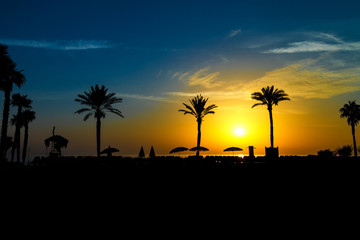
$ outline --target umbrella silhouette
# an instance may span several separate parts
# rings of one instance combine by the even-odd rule
[[[189,149],[185,147],[178,147],[173,149],[168,153],[175,153],[179,152],[186,151]]]
[[[138,156],[141,158],[145,157],[145,155],[143,147],[141,146],[140,152],[139,152]]]
[[[151,146],[151,148],[149,156],[151,158],[155,158],[156,157],[155,152],[153,146]]]
[[[110,144],[109,147],[105,149],[100,153],[103,154],[107,154],[108,157],[111,157],[113,152],[119,152],[119,149],[110,147]]]
[[[194,147],[189,150],[192,151],[208,151],[210,150],[204,147],[200,147],[202,146],[198,147]]]
[[[44,141],[46,148],[50,146],[50,142],[52,146],[51,153],[49,154],[54,154],[57,156],[61,156],[61,148],[65,147],[66,148],[67,146],[69,141],[65,138],[60,135],[55,135],[55,125],[53,128],[52,134],[54,134],[50,137],[44,140]]]
[[[187,151],[189,149],[185,147],[178,147],[173,149],[168,153],[179,153],[179,158],[180,156],[180,152],[185,151]]]
[[[54,152],[55,149],[56,151],[55,153],[61,156],[61,148],[65,147],[66,148],[68,144],[69,141],[65,138],[59,135],[54,135],[50,137],[44,140],[44,141],[46,148],[50,146],[50,143],[52,143],[52,148],[51,152]]]
[[[236,147],[229,147],[230,148],[226,148],[224,151],[223,149],[224,153],[226,151],[232,151],[234,156],[234,152],[237,151],[242,151],[243,149]]]

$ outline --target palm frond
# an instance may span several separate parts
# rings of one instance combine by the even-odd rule
[[[83,121],[85,121],[94,114],[92,112],[87,114],[86,114],[83,119]]]
[[[263,102],[264,103],[257,103],[252,106],[252,108],[257,107],[255,106],[265,105],[267,104]]]
[[[87,108],[83,108],[78,110],[74,113],[82,114],[81,113],[88,111],[93,111],[91,109]]]
[[[125,117],[123,116],[121,111],[117,109],[110,107],[108,107],[107,110],[123,118]]]
[[[84,118],[84,120],[89,118],[93,114],[97,118],[105,118],[106,114],[104,113],[107,111],[115,114],[121,117],[124,117],[121,112],[121,111],[113,107],[114,104],[122,102],[122,98],[115,97],[116,93],[107,92],[109,91],[103,84],[100,88],[97,83],[95,86],[91,86],[89,91],[85,91],[84,94],[78,94],[75,101],[83,105],[90,106],[87,108],[83,108],[76,111],[75,113],[92,112],[87,114]]]
[[[269,87],[268,85],[266,88],[262,88],[261,91],[262,92],[255,92],[251,94],[252,99],[259,101],[261,103],[257,103],[252,106],[252,108],[259,105],[268,105],[268,109],[271,109],[271,106],[274,105],[278,105],[279,102],[283,101],[290,100],[290,98],[288,98],[288,94],[285,93],[284,90],[275,89],[274,86]]]
[[[182,104],[189,110],[185,110],[181,109],[178,111],[183,112],[184,112],[184,116],[186,114],[190,114],[196,116],[196,113],[192,107],[184,103]]]
[[[348,125],[353,125],[355,126],[359,123],[360,119],[360,105],[356,104],[356,101],[349,101],[348,104],[343,104],[345,105],[341,108],[339,110],[341,114],[340,117],[343,118],[347,118],[347,121]]]
[[[188,105],[184,103],[182,104],[187,108],[178,110],[181,112],[184,112],[184,115],[189,114],[194,116],[197,120],[198,121],[202,119],[205,115],[209,114],[213,114],[216,112],[212,111],[212,110],[217,107],[217,106],[213,104],[205,108],[205,106],[208,100],[208,98],[205,98],[201,95],[197,95],[197,96],[191,99],[189,99],[189,101],[191,104],[191,106]]]

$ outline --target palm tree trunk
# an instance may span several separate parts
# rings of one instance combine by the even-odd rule
[[[5,90],[4,92],[4,96],[5,98],[4,100],[3,115],[2,123],[1,138],[0,155],[0,159],[4,161],[5,161],[6,158],[5,153],[7,133],[8,126],[8,122],[10,106],[10,90]]]
[[[97,156],[99,159],[100,155],[100,134],[101,122],[99,117],[97,118],[96,131],[97,147]]]
[[[17,147],[17,154],[16,152],[17,156],[17,162],[20,163],[20,140],[21,136],[20,138],[21,134],[21,125],[19,122],[17,129],[18,127],[18,132]]]
[[[198,130],[197,143],[197,147],[200,147],[201,139],[201,125],[202,119],[200,118],[197,119],[198,126]],[[196,153],[196,156],[199,156],[199,149]]]
[[[356,159],[357,156],[357,149],[356,145],[355,130],[355,125],[354,124],[350,125],[352,126],[352,133],[353,139],[354,151],[354,155]]]
[[[23,164],[25,164],[26,155],[27,153],[28,137],[28,124],[25,124],[24,137],[23,147],[22,158]]]
[[[273,119],[272,112],[272,108],[270,105],[268,108],[269,112],[270,122],[270,134],[271,148],[275,147],[274,146],[274,142],[273,129]]]
[[[11,162],[14,162],[15,152],[16,149],[18,154],[17,158],[17,162],[21,161],[20,160],[20,155],[19,157],[20,153],[19,151],[20,143],[19,145],[20,139],[20,128],[18,124],[16,124],[16,126],[14,136],[14,140],[11,153]]]

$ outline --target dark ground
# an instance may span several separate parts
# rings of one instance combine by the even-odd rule
[[[20,164],[14,164],[10,163],[2,164],[2,169],[63,169],[75,169],[79,170],[84,169],[162,169],[216,169],[220,168],[227,169],[235,169],[244,170],[248,169],[277,170],[295,170],[308,171],[315,170],[319,171],[338,170],[355,170],[360,168],[360,158],[356,159],[352,157],[347,158],[339,157],[330,157],[308,156],[304,157],[296,156],[282,156],[278,158],[271,158],[261,157],[251,158],[245,157],[245,158],[217,156],[211,156],[201,157],[191,156],[186,158],[174,157],[138,158],[119,157],[102,157],[99,159],[96,157],[35,157],[33,161],[27,167]]]

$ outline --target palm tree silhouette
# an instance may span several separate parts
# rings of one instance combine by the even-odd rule
[[[274,86],[269,87],[268,85],[266,88],[262,88],[260,92],[256,92],[252,93],[252,99],[260,101],[260,103],[257,103],[252,106],[252,108],[259,105],[267,105],[267,108],[269,112],[270,122],[270,134],[271,148],[274,148],[273,124],[273,120],[272,111],[273,105],[277,105],[281,101],[290,100],[290,99],[286,93],[282,90],[274,89]]]
[[[184,112],[184,115],[189,114],[194,116],[195,117],[198,124],[197,147],[200,147],[201,137],[201,125],[204,117],[208,114],[212,114],[216,113],[212,110],[217,107],[217,106],[213,104],[205,108],[205,106],[208,100],[208,98],[205,99],[201,94],[193,98],[194,99],[189,99],[191,106],[188,105],[184,103],[183,104],[186,108],[186,110],[182,109],[178,110],[181,112]],[[196,156],[199,156],[199,151],[197,151]]]
[[[349,101],[348,104],[344,104],[344,106],[339,110],[341,114],[340,117],[343,118],[347,118],[348,125],[350,125],[352,130],[353,141],[354,149],[354,156],[357,157],[357,152],[355,134],[355,126],[359,123],[360,117],[360,105],[356,104],[356,101]]]
[[[25,82],[25,77],[22,73],[22,70],[17,70],[16,65],[11,59],[8,55],[7,46],[0,44],[0,90],[4,92],[4,100],[3,115],[1,133],[0,157],[0,159],[6,160],[5,159],[4,151],[7,140],[7,133],[9,116],[10,104],[10,95],[12,91],[14,85],[20,88]]]
[[[25,129],[24,134],[23,150],[22,155],[22,160],[24,164],[25,162],[26,157],[27,153],[28,137],[28,135],[29,123],[35,120],[36,119],[35,114],[35,112],[30,110],[27,110],[23,111],[21,115],[22,115],[22,122],[24,126]]]
[[[27,109],[31,108],[31,106],[32,100],[28,99],[26,95],[21,95],[17,93],[12,95],[12,99],[11,103],[13,107],[14,106],[18,108],[17,113],[12,120],[12,124],[15,125],[15,128],[14,143],[12,147],[11,155],[11,159],[12,163],[14,161],[14,157],[15,149],[17,150],[17,162],[20,162],[20,130],[23,125],[22,116],[22,112],[23,108]]]
[[[112,105],[118,103],[122,102],[122,98],[115,97],[115,93],[108,93],[108,90],[103,84],[101,88],[96,84],[94,88],[92,85],[89,92],[84,91],[84,95],[79,94],[77,99],[74,100],[78,102],[82,105],[89,106],[86,108],[82,108],[75,112],[76,113],[80,114],[84,112],[90,112],[85,115],[83,120],[86,121],[90,116],[94,115],[97,121],[96,124],[96,129],[97,151],[97,156],[100,157],[100,138],[101,118],[105,118],[106,112],[110,112],[115,114],[123,118],[124,118],[120,110],[112,107]]]

